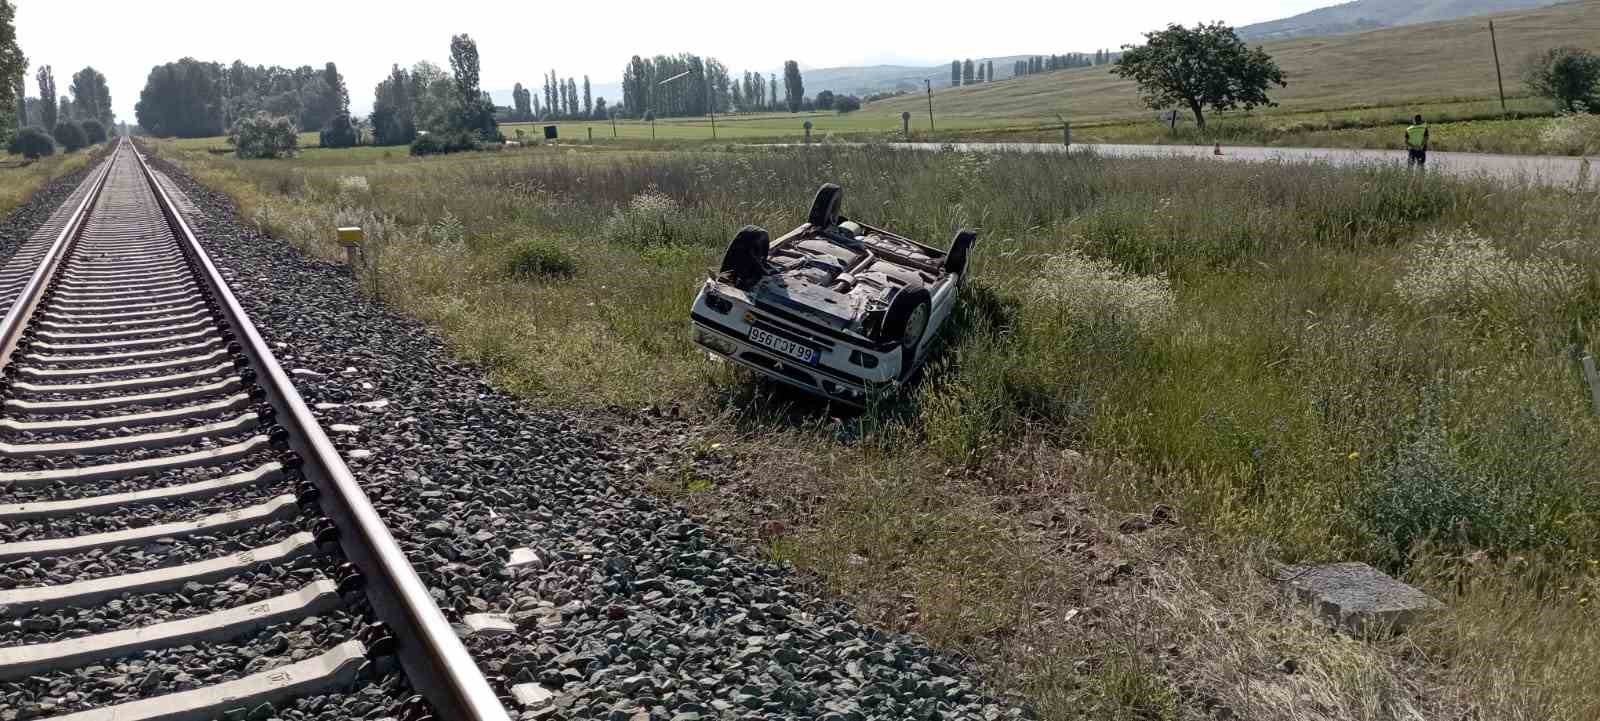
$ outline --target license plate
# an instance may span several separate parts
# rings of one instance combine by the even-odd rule
[[[759,328],[752,328],[749,335],[749,340],[754,343],[786,356],[808,364],[815,363],[817,356],[817,351],[783,337],[770,333]]]

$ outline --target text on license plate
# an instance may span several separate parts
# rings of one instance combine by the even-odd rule
[[[815,362],[817,355],[817,351],[790,340],[765,331],[760,328],[752,328],[749,335],[750,341],[784,355],[809,364]]]

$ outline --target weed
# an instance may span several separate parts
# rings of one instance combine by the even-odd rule
[[[511,247],[505,262],[506,273],[513,277],[523,279],[554,278],[569,278],[577,274],[578,267],[576,259],[560,245],[550,240],[539,238],[533,238],[518,242]]]

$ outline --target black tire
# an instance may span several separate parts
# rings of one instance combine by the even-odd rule
[[[943,268],[946,272],[965,277],[969,254],[977,239],[977,233],[968,229],[962,229],[957,232],[946,257]]]
[[[816,229],[826,229],[835,227],[839,224],[841,217],[842,187],[832,183],[825,183],[818,190],[808,217],[808,222]]]
[[[720,270],[720,274],[730,278],[736,287],[747,288],[759,281],[765,271],[770,245],[770,235],[766,229],[752,225],[747,225],[739,231],[726,250]]]
[[[921,336],[925,334],[931,308],[931,296],[927,289],[918,282],[903,288],[891,300],[876,337],[881,341],[898,340],[902,347],[914,349],[920,342]],[[919,309],[923,310],[922,317],[923,328],[914,330],[911,325]]]

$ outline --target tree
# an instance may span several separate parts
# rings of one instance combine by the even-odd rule
[[[967,59],[962,64],[962,73],[961,77],[963,85],[969,85],[974,83],[976,78],[975,69],[975,65],[971,59]]]
[[[52,138],[41,129],[34,127],[28,127],[20,129],[7,147],[7,152],[33,160],[55,154],[55,146]]]
[[[219,83],[222,67],[214,63],[203,63],[192,58],[183,59],[153,68],[136,106],[136,117],[140,126],[147,132],[158,137],[173,137],[194,138],[220,135],[223,131],[221,123],[223,99]],[[71,117],[63,108],[61,116]]]
[[[835,94],[829,90],[824,90],[817,93],[814,102],[815,108],[819,110],[830,110],[834,108],[835,102]]]
[[[459,99],[454,82],[449,75],[433,63],[422,61],[413,66],[410,72],[411,80],[411,97],[415,108],[414,121],[416,130],[437,133],[452,130],[459,116]]]
[[[1536,55],[1530,59],[1524,74],[1526,83],[1535,94],[1554,100],[1563,111],[1600,113],[1600,56],[1583,49],[1572,47],[1557,47]]]
[[[80,124],[87,143],[92,145],[105,142],[108,138],[107,131],[105,127],[97,120],[90,119],[84,121]]]
[[[986,63],[980,62],[977,67],[976,81],[980,83],[986,82]]]
[[[110,126],[115,122],[110,93],[105,76],[92,67],[86,67],[73,75],[70,90],[73,96],[73,120],[97,120],[104,126]]]
[[[476,43],[466,34],[452,36],[450,62],[454,86],[457,95],[458,115],[454,128],[475,133],[484,138],[489,138],[497,134],[493,102],[485,102],[480,86],[479,52]]]
[[[1205,128],[1204,111],[1208,108],[1217,111],[1275,105],[1266,94],[1269,84],[1286,87],[1283,74],[1271,57],[1260,46],[1252,50],[1238,37],[1232,27],[1222,23],[1198,25],[1192,29],[1172,23],[1164,30],[1147,33],[1145,46],[1124,46],[1122,56],[1111,70],[1114,75],[1133,80],[1139,85],[1142,100],[1147,106],[1157,110],[1177,105],[1185,106],[1194,114],[1198,128]]]
[[[958,87],[961,85],[962,71],[962,63],[958,60],[953,60],[951,66],[951,87]]]
[[[58,120],[58,104],[52,66],[46,65],[41,65],[36,72],[36,79],[38,84],[41,102],[40,109],[41,113],[40,124],[42,128],[53,128]]]
[[[57,142],[69,153],[75,152],[86,146],[88,142],[82,127],[74,121],[64,121],[55,126],[52,134]]]
[[[833,108],[840,114],[850,113],[860,109],[862,103],[860,99],[853,95],[845,95],[836,98],[833,103]],[[822,95],[819,93],[819,100]]]
[[[993,60],[986,61],[988,82],[993,82],[996,78],[994,69]]]
[[[354,121],[347,111],[342,111],[329,120],[328,124],[319,132],[319,145],[324,148],[344,148],[355,147],[359,142],[359,133]]]
[[[583,78],[582,89],[582,101],[583,113],[585,117],[593,117],[594,104],[591,92],[591,84],[589,76],[586,74]]]
[[[236,156],[242,159],[271,159],[294,154],[297,149],[298,132],[291,119],[283,116],[274,117],[264,112],[259,112],[235,122],[228,140],[236,149]]]
[[[778,99],[778,90],[777,77],[774,72],[773,74],[769,74],[768,87],[770,98],[768,108],[775,111],[779,108]]]
[[[9,118],[17,116],[16,105],[25,103],[25,98],[16,93],[16,79],[25,75],[28,62],[17,42],[15,23],[15,6],[8,0],[0,0],[0,123],[9,124]]]
[[[603,96],[595,99],[594,107],[592,115],[592,119],[601,120],[610,117],[608,111],[606,99]]]

